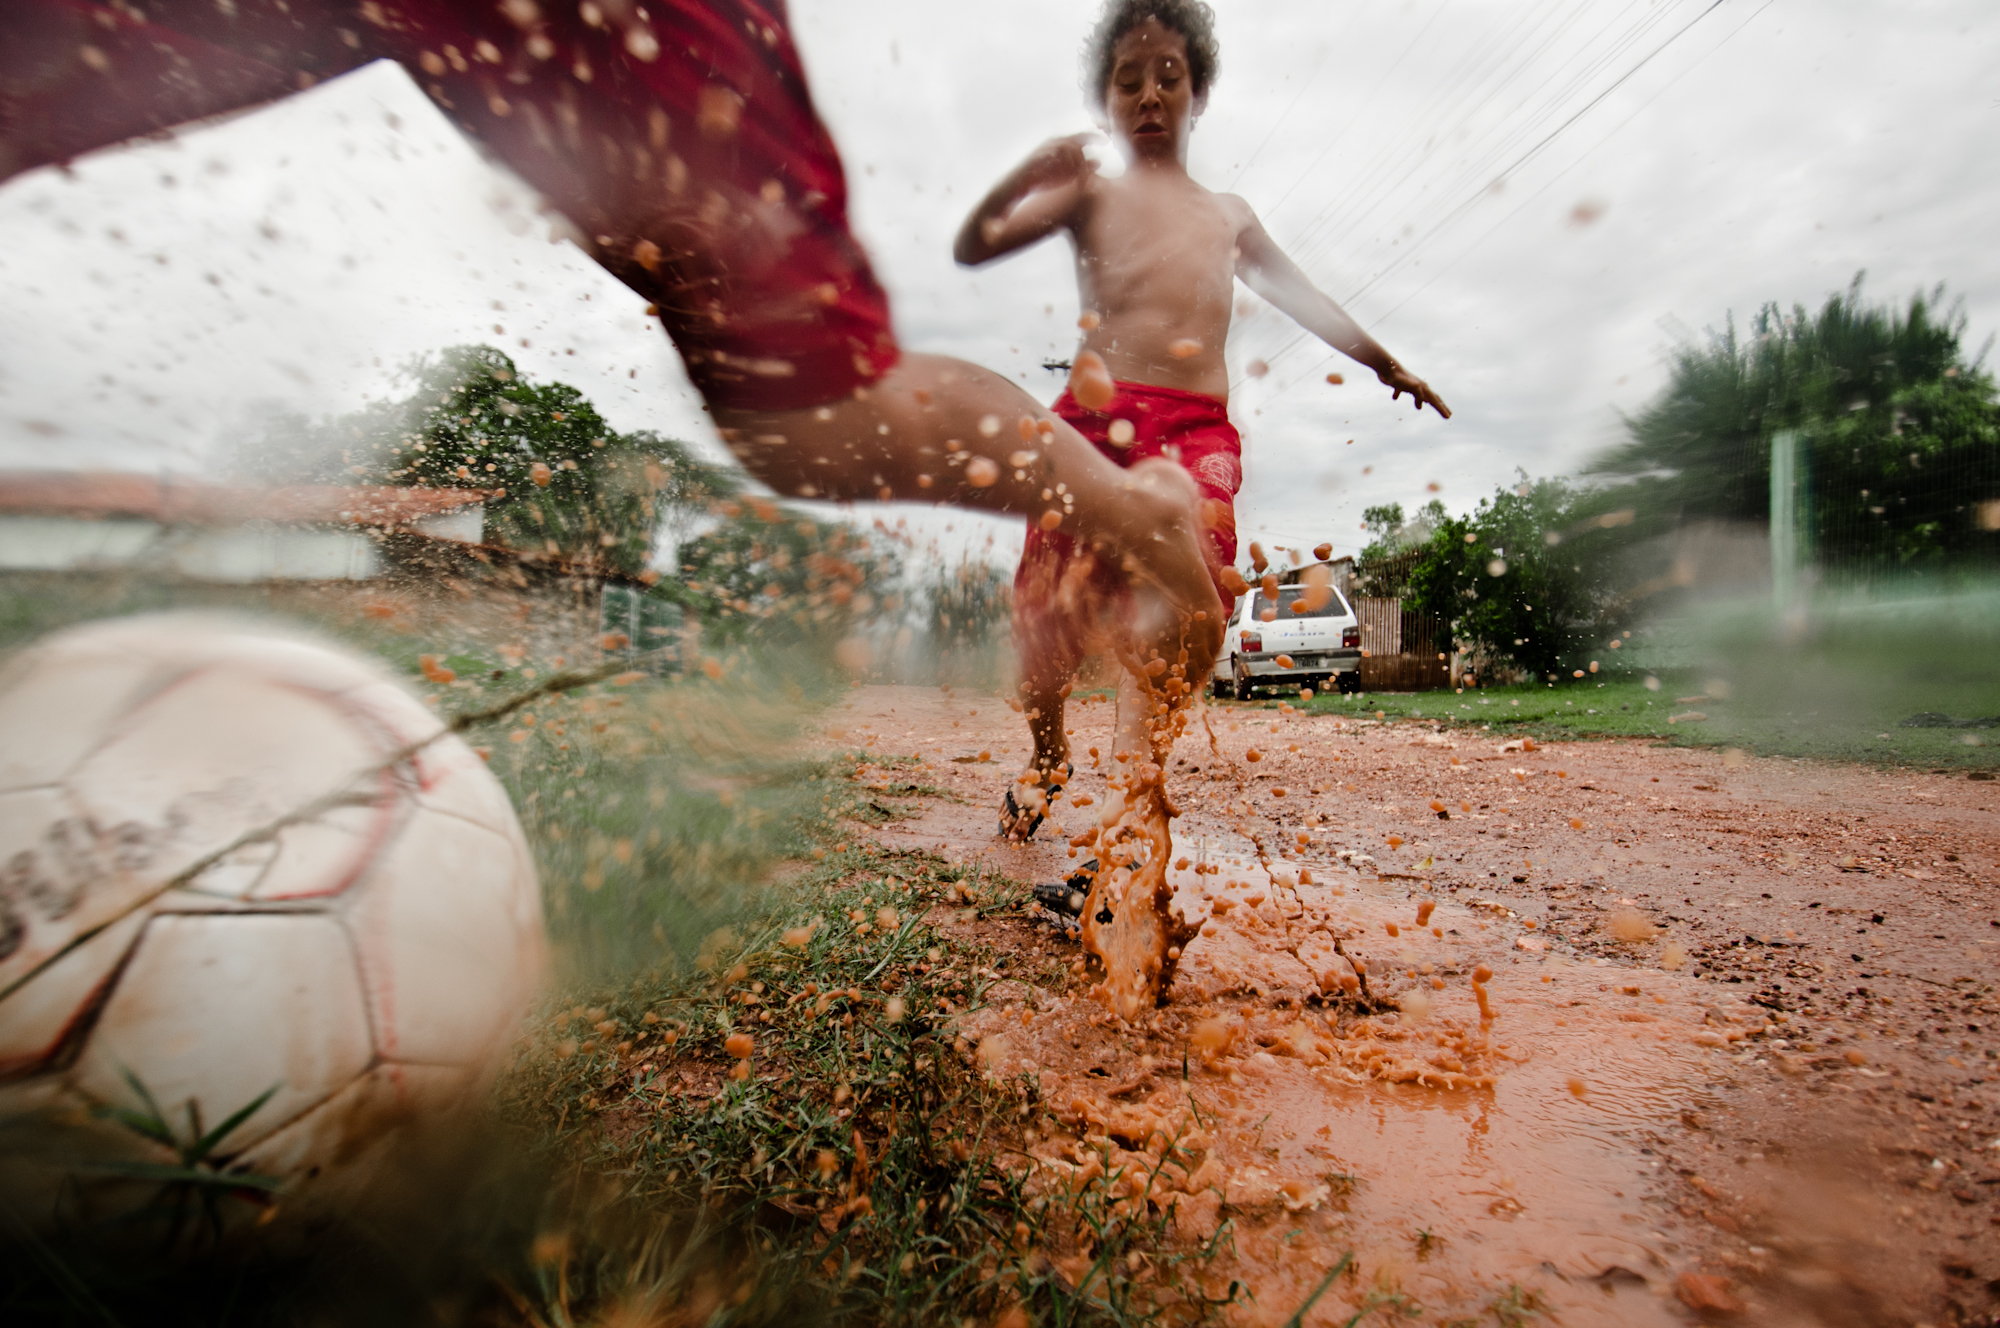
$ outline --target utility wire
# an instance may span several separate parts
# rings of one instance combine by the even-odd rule
[[[1763,4],[1698,60],[1690,63],[1623,120],[1478,237],[1459,254],[1434,271],[1431,278],[1375,320],[1378,326],[1426,290],[1454,266],[1574,168],[1634,120],[1710,55],[1724,46],[1773,4],[1776,0],[1766,0]]]
[[[1494,183],[1502,183],[1538,156],[1614,91],[1628,81],[1687,33],[1722,6],[1727,0],[1712,0],[1707,6],[1520,155],[1494,178]],[[1415,256],[1421,249],[1478,203],[1493,186],[1489,184],[1473,193],[1430,227],[1399,255],[1341,300],[1343,304],[1358,299]],[[1288,352],[1310,338],[1310,333],[1299,332],[1266,357],[1267,361]]]

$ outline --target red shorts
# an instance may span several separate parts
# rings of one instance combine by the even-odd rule
[[[781,0],[379,0],[147,0],[143,12],[74,0],[5,0],[0,5],[0,178],[172,125],[273,99],[381,57],[400,62],[448,116],[538,190],[579,228],[593,257],[656,306],[694,381],[713,406],[784,410],[830,402],[877,378],[898,359],[885,296],[849,229],[843,167],[811,100]]]
[[[1165,387],[1118,381],[1115,396],[1102,412],[1086,409],[1066,390],[1050,408],[1121,467],[1162,455],[1182,465],[1200,489],[1199,511],[1215,573],[1235,562],[1237,540],[1233,500],[1242,483],[1240,436],[1228,419],[1226,402],[1211,396]],[[1099,613],[1124,595],[1127,578],[1072,537],[1030,524],[1015,579],[1013,620],[1017,647],[1024,659],[1070,667],[1088,651],[1087,638]],[[1113,442],[1112,425],[1127,420],[1134,430],[1128,443]],[[1228,616],[1235,598],[1218,580],[1216,587]]]

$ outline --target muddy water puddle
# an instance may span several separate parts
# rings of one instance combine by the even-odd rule
[[[1645,1204],[1656,1166],[1638,1135],[1667,1125],[1702,1094],[1705,1014],[1679,976],[1576,961],[1518,945],[1522,932],[1462,903],[1406,894],[1399,882],[1298,883],[1298,868],[1276,861],[1268,874],[1246,854],[1214,853],[1170,874],[1180,908],[1207,920],[1160,1015],[1126,1026],[1082,996],[984,1012],[967,1020],[966,1036],[985,1039],[995,1072],[1039,1074],[1043,1097],[1069,1126],[1030,1148],[1047,1171],[1071,1178],[1096,1155],[1106,1171],[1159,1172],[1150,1200],[1190,1243],[1223,1230],[1235,1247],[1209,1278],[1213,1295],[1238,1278],[1255,1298],[1231,1311],[1240,1323],[1286,1322],[1345,1253],[1355,1259],[1305,1320],[1337,1324],[1365,1306],[1447,1319],[1539,1307],[1571,1324],[1683,1322],[1669,1298],[1676,1249],[1662,1206]],[[1376,1013],[1340,995],[1357,959]],[[1475,981],[1484,986],[1492,1020],[1482,1020]]]

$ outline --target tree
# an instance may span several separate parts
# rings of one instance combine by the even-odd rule
[[[1012,610],[1012,573],[982,558],[964,556],[954,565],[937,564],[932,573],[926,607],[928,639],[941,679],[954,682],[987,679],[994,670],[998,639],[1010,623]]]
[[[1508,663],[1538,675],[1554,674],[1613,629],[1620,606],[1610,579],[1606,529],[1599,521],[1579,515],[1579,492],[1562,479],[1527,480],[1524,474],[1515,489],[1500,489],[1466,518],[1450,518],[1439,505],[1425,542],[1415,550],[1403,590],[1404,605],[1447,621],[1455,637],[1470,644],[1488,667]]]
[[[2000,555],[2000,536],[1981,523],[1982,505],[2000,497],[2000,408],[1983,353],[1968,362],[1961,345],[1966,319],[1959,304],[1944,305],[1944,288],[1913,295],[1905,307],[1868,303],[1858,275],[1845,293],[1832,295],[1818,312],[1765,305],[1742,340],[1733,325],[1675,351],[1667,387],[1628,423],[1629,441],[1596,459],[1589,473],[1606,482],[1586,510],[1635,509],[1638,518],[1627,536],[1642,537],[1701,519],[1762,522],[1769,516],[1770,436],[1779,429],[1800,430],[1806,458],[1810,542],[1821,565],[1858,570],[1920,570]]]
[[[1448,515],[1441,500],[1433,498],[1408,519],[1400,502],[1364,508],[1363,527],[1371,539],[1356,559],[1355,574],[1361,593],[1390,597],[1400,596],[1415,559],[1415,550],[1427,543]]]
[[[416,362],[416,390],[405,399],[359,413],[350,431],[373,440],[373,473],[383,483],[483,489],[496,495],[487,502],[485,539],[608,572],[637,576],[646,567],[659,523],[668,508],[704,505],[736,491],[734,477],[695,458],[685,445],[650,432],[621,433],[611,428],[580,390],[560,382],[535,385],[519,374],[509,356],[492,347],[465,345]]]

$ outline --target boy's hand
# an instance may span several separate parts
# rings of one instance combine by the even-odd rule
[[[1412,396],[1419,413],[1425,404],[1430,404],[1443,418],[1450,419],[1452,412],[1424,381],[1411,374],[1400,365],[1392,362],[1388,367],[1377,371],[1379,380],[1392,389],[1392,400],[1400,400],[1401,393],[1408,391]]]
[[[1017,177],[1024,189],[1035,189],[1071,183],[1096,173],[1098,164],[1087,156],[1083,148],[1090,144],[1103,141],[1103,134],[1092,131],[1052,139],[1042,144],[1023,162]]]

